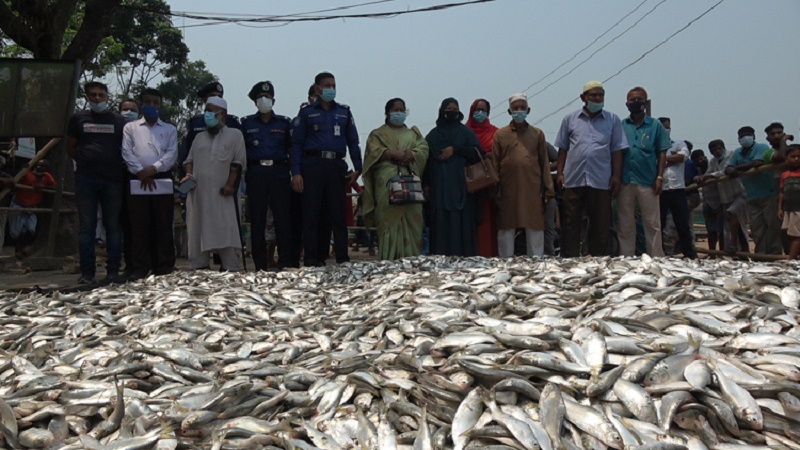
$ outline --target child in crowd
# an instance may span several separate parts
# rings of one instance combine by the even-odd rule
[[[778,215],[782,221],[782,229],[786,229],[790,240],[790,244],[789,259],[797,259],[800,252],[800,143],[788,146],[786,153],[787,164],[789,168],[781,174],[780,181],[780,187],[778,211]]]

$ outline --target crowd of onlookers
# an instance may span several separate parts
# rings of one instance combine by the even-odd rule
[[[766,127],[768,145],[757,142],[752,126],[738,129],[739,147],[728,151],[720,139],[707,144],[711,157],[672,135],[671,119],[649,117],[647,90],[634,86],[626,95],[627,116],[623,118],[605,108],[604,85],[592,80],[581,91],[582,107],[565,116],[551,146],[543,131],[528,123],[529,106],[526,94],[513,94],[507,102],[508,123],[498,128],[490,122],[490,102],[477,98],[465,116],[456,98],[442,100],[435,127],[424,136],[417,127],[406,124],[407,106],[402,98],[386,101],[383,125],[369,133],[363,154],[350,107],[336,101],[336,79],[327,71],[316,75],[307,100],[293,118],[275,113],[276,89],[270,81],[258,81],[247,94],[257,112],[241,119],[229,114],[222,85],[214,81],[198,90],[205,111],[189,120],[186,138],[179,139],[176,127],[161,120],[162,95],[156,89],[144,89],[137,100],[125,99],[116,113],[108,103],[108,88],[99,81],[83,86],[89,108],[74,114],[68,125],[68,151],[76,163],[76,201],[79,217],[80,283],[92,283],[95,277],[94,232],[100,205],[108,255],[107,282],[172,272],[175,266],[174,215],[174,180],[185,207],[190,267],[210,268],[213,254],[225,270],[243,269],[239,193],[246,192],[255,270],[269,269],[273,251],[266,237],[271,228],[277,247],[279,268],[323,265],[329,256],[331,235],[336,263],[348,261],[348,226],[352,226],[352,204],[346,193],[361,176],[364,185],[358,204],[359,224],[376,233],[378,257],[392,259],[423,254],[512,257],[515,253],[572,257],[583,255],[681,255],[696,259],[693,211],[701,202],[711,249],[749,251],[748,238],[751,233],[756,253],[797,255],[798,173],[800,155],[779,122]],[[777,169],[785,160],[790,168],[786,173],[758,168],[765,164]],[[476,167],[489,183],[473,179]],[[349,150],[352,171],[344,160]]]

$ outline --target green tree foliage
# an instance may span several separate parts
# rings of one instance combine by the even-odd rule
[[[177,127],[180,135],[185,134],[187,121],[202,108],[202,100],[195,95],[198,88],[217,79],[212,73],[207,70],[205,64],[202,60],[190,62],[174,71],[171,76],[160,83],[157,87],[164,97],[164,107],[161,114],[163,118]]]
[[[0,55],[7,57],[28,57],[62,59],[80,58],[83,62],[83,80],[102,79],[110,84],[112,102],[135,96],[144,88],[160,82],[159,86],[168,90],[165,118],[173,120],[178,125],[192,111],[198,108],[193,95],[198,86],[216,79],[202,61],[190,62],[188,58],[189,49],[184,42],[181,31],[172,25],[169,5],[163,0],[0,0]],[[82,37],[83,32],[95,34],[94,40]],[[30,39],[38,34],[41,39]]]

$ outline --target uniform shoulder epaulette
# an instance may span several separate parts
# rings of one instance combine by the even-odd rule
[[[292,119],[290,117],[282,115],[277,115],[276,113],[275,118],[276,118],[280,120],[285,120],[283,121],[291,122]]]
[[[301,110],[306,108],[310,106],[312,104],[308,102],[303,102],[300,106],[300,108]]]
[[[350,109],[349,105],[341,103],[338,104],[338,105],[346,109]]]

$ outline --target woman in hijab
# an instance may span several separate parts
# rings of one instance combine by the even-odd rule
[[[496,207],[492,196],[484,194],[478,197],[480,223],[477,228],[477,255],[485,257],[498,257],[496,215]],[[490,110],[490,103],[484,99],[477,99],[472,104],[466,126],[475,132],[482,149],[487,154],[492,151],[494,134],[499,129],[491,123],[489,118]]]
[[[430,230],[430,254],[460,256],[473,256],[477,254],[476,227],[480,217],[475,196],[467,192],[466,185],[465,166],[479,162],[483,155],[478,139],[474,132],[461,123],[464,117],[459,108],[458,102],[453,98],[447,98],[441,104],[436,126],[426,137],[429,148],[429,154],[425,177],[425,183],[428,189],[428,218]]]
[[[405,175],[410,170],[420,176],[424,171],[428,156],[428,144],[417,127],[408,128],[404,123],[407,115],[405,102],[398,97],[387,101],[385,108],[385,124],[371,132],[367,140],[364,158],[363,175],[364,184],[363,199],[363,210],[365,225],[377,227],[379,258],[387,260],[419,255],[422,243],[422,231],[424,224],[421,204],[390,205],[389,200],[390,193],[388,181],[400,171]]]

